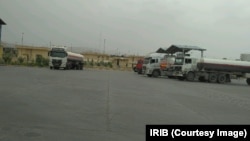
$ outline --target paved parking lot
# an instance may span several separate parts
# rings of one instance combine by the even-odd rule
[[[95,141],[99,140],[106,141],[141,141],[145,140],[145,124],[250,124],[250,87],[246,84],[244,80],[235,80],[230,84],[217,84],[194,82],[184,82],[172,79],[162,78],[149,78],[132,72],[92,70],[88,69],[82,71],[76,70],[50,70],[46,68],[39,68],[0,66],[0,141],[27,141],[31,140],[42,141],[53,141],[57,140],[64,141],[75,140]]]

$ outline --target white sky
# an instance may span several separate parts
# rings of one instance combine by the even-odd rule
[[[50,42],[56,45],[63,45],[76,47],[87,48],[103,51],[104,47],[104,39],[106,39],[105,47],[105,51],[109,53],[125,53],[145,55],[150,52],[156,51],[160,47],[168,47],[172,44],[189,45],[202,47],[208,49],[205,53],[205,57],[238,59],[241,53],[250,53],[250,0],[0,0],[0,17],[8,24],[2,28],[2,41],[14,43],[21,43],[22,32],[24,35],[24,44],[30,44],[48,46]]]

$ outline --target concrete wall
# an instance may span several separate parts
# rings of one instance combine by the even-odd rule
[[[100,61],[107,62],[111,62],[113,66],[113,67],[126,68],[132,68],[133,64],[137,62],[137,60],[144,58],[141,56],[127,56],[123,57],[117,56],[111,56],[106,54],[90,53],[83,53],[84,57],[85,57],[85,61],[87,61],[91,62],[93,59],[93,62],[102,62]],[[119,66],[117,65],[118,63],[119,65]]]
[[[44,47],[29,47],[27,46],[25,47],[18,46],[16,47],[18,51],[18,57],[16,58],[20,57],[24,58],[25,62],[31,62],[36,60],[37,55],[41,55],[42,57],[47,59],[49,58],[48,55],[48,51],[51,49]]]
[[[89,61],[90,62],[93,60],[94,63],[103,61],[104,63],[111,62],[113,66],[113,67],[126,68],[132,68],[133,64],[134,64],[138,61],[137,60],[144,58],[141,56],[127,56],[123,57],[117,56],[111,56],[107,54],[91,53],[83,53],[84,57],[85,57],[85,61]],[[48,59],[48,52],[50,49],[46,47],[41,47],[23,46],[18,46],[18,45],[14,47],[17,49],[17,57],[15,57],[11,60],[16,62],[19,57],[25,58],[24,59],[25,62],[29,62],[36,61],[37,55],[41,55],[44,58]],[[0,58],[2,58],[3,51],[3,47],[0,47]],[[116,64],[119,63],[119,66]]]
[[[93,59],[93,62],[98,62],[102,61],[105,62],[110,62],[111,60],[110,61],[110,56],[106,54],[91,53],[83,53],[85,60],[86,61],[87,61],[91,62]]]

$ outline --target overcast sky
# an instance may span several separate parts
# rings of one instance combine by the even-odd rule
[[[31,44],[48,46],[50,42],[56,45],[63,45],[76,47],[89,48],[101,51],[104,51],[104,39],[106,39],[105,46],[105,51],[111,53],[127,53],[144,55],[150,52],[156,51],[159,47],[168,47],[172,44],[191,45],[202,47],[208,49],[205,53],[206,57],[220,58],[225,57],[233,59],[239,58],[241,53],[250,53],[250,0],[0,0],[0,17],[8,24],[2,28],[2,41],[14,43],[21,43],[22,34],[23,32],[24,44]]]

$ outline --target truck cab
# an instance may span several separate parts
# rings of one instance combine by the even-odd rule
[[[150,77],[157,77],[162,75],[162,73],[160,69],[160,63],[162,59],[163,59],[166,54],[164,53],[152,53],[148,55],[144,58],[143,67],[142,73],[145,74]]]
[[[134,68],[133,68],[135,72],[139,73],[137,74],[142,74],[143,63],[143,59],[139,59],[136,64]]]
[[[172,74],[172,76],[174,76],[180,79],[184,79],[189,72],[192,72],[197,70],[197,63],[199,60],[198,58],[188,57],[190,56],[186,56],[184,57],[178,57],[175,59],[175,63],[174,64],[171,68]]]
[[[52,50],[48,52],[49,59],[49,63],[50,69],[51,69],[55,68],[53,69],[65,68],[67,63],[67,54],[68,56],[66,49],[63,47],[55,47],[51,49]]]

